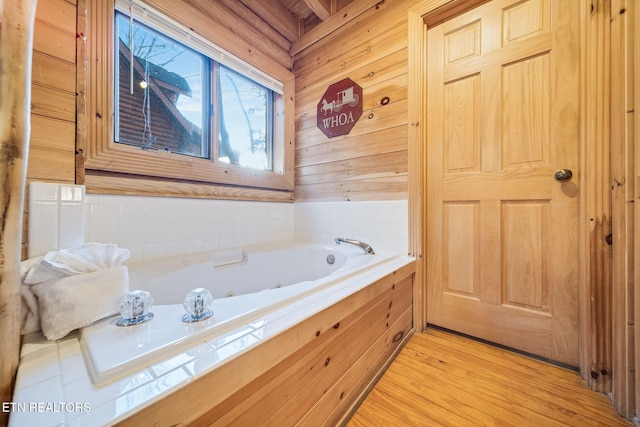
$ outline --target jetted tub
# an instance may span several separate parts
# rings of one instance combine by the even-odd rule
[[[303,245],[275,250],[260,248],[236,249],[134,263],[129,264],[130,290],[141,289],[150,292],[154,300],[153,319],[141,325],[122,327],[116,325],[118,317],[102,321],[81,330],[80,342],[92,382],[97,385],[111,382],[179,353],[195,345],[206,342],[263,318],[266,314],[281,311],[286,314],[286,307],[323,290],[336,286],[349,287],[347,279],[398,256],[390,253],[366,254],[361,248],[348,244],[337,245]],[[214,314],[211,318],[196,323],[183,323],[180,318],[185,314],[182,302],[189,290],[201,287],[209,289],[215,297],[212,306]]]

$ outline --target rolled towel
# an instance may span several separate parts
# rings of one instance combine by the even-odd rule
[[[22,282],[26,284],[36,284],[55,279],[102,270],[106,270],[111,268],[120,266],[130,255],[129,250],[120,248],[114,243],[107,244],[91,242],[66,249],[62,249],[48,252],[42,257],[41,261],[28,270]]]
[[[87,326],[94,322],[117,313],[120,300],[128,289],[129,282],[128,269],[123,266],[55,279],[30,286],[37,299],[41,327],[46,339],[55,340],[62,338],[75,329]]]

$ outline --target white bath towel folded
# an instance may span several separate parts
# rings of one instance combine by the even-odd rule
[[[103,318],[117,313],[118,305],[124,293],[128,291],[129,282],[128,269],[120,264],[129,257],[129,250],[119,248],[114,244],[87,243],[73,248],[49,252],[44,256],[23,261],[21,265],[22,284],[20,290],[22,298],[22,324],[21,333],[26,334],[42,329],[45,336],[51,340],[62,338],[73,330],[90,324]]]
[[[43,333],[48,340],[56,340],[62,338],[72,331],[81,327],[87,326],[96,321],[117,313],[119,302],[128,289],[129,281],[127,267],[121,266],[103,270],[56,279],[31,286],[33,292],[37,298],[40,321]]]

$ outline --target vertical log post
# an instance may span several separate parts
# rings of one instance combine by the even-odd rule
[[[31,72],[33,30],[37,0],[0,0],[0,200],[0,391],[2,402],[11,401],[15,373],[19,360],[20,326],[19,266],[21,257],[22,217],[30,128]],[[8,421],[8,413],[0,412],[0,425],[6,425]]]

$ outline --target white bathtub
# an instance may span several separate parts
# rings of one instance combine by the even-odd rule
[[[52,427],[59,426],[112,425],[165,398],[253,349],[413,262],[412,258],[379,251],[376,255],[365,255],[360,248],[351,245],[321,246],[298,245],[294,248],[279,248],[278,252],[284,259],[276,262],[271,249],[265,251],[246,249],[246,261],[230,252],[205,254],[141,263],[131,263],[131,289],[147,288],[157,300],[153,308],[154,319],[142,325],[123,327],[115,326],[118,317],[106,319],[56,342],[47,341],[39,332],[25,336],[13,400],[28,409],[32,403],[64,402],[63,411],[47,412],[13,410],[10,416],[10,427]],[[187,324],[180,320],[185,312],[181,303],[187,291],[202,285],[212,286],[213,294],[224,295],[232,291],[238,296],[217,298],[213,303],[214,316],[204,321]],[[240,274],[227,279],[227,273],[251,270],[251,265],[261,265],[251,282],[259,283],[258,288],[250,289],[241,286]],[[334,255],[336,261],[331,265],[326,262],[327,255]],[[218,264],[230,264],[223,268],[212,266],[214,258]],[[303,263],[301,254],[306,259],[313,259],[312,264]],[[200,278],[196,271],[202,269],[206,278]],[[66,409],[81,404],[80,411]],[[294,277],[299,273],[310,274],[305,278]]]
[[[303,282],[321,279],[337,271],[351,270],[357,265],[364,264],[375,260],[370,256],[363,256],[363,251],[354,247],[310,245],[299,246],[279,249],[269,248],[235,249],[133,263],[129,263],[130,288],[150,291],[156,304],[181,304],[189,290],[200,287],[208,289],[216,299],[247,294],[275,289]]]
[[[303,245],[276,250],[260,248],[238,249],[135,263],[129,264],[130,290],[140,289],[149,291],[156,302],[153,307],[154,319],[141,325],[124,327],[116,326],[118,317],[105,320],[81,330],[80,341],[92,382],[97,385],[110,382],[178,353],[197,344],[233,331],[323,290],[337,286],[348,286],[347,278],[397,256],[389,253],[367,255],[358,247],[344,244],[339,246]],[[190,324],[182,322],[181,318],[185,313],[181,303],[189,290],[205,286],[215,297],[212,307],[214,315],[205,321]]]

